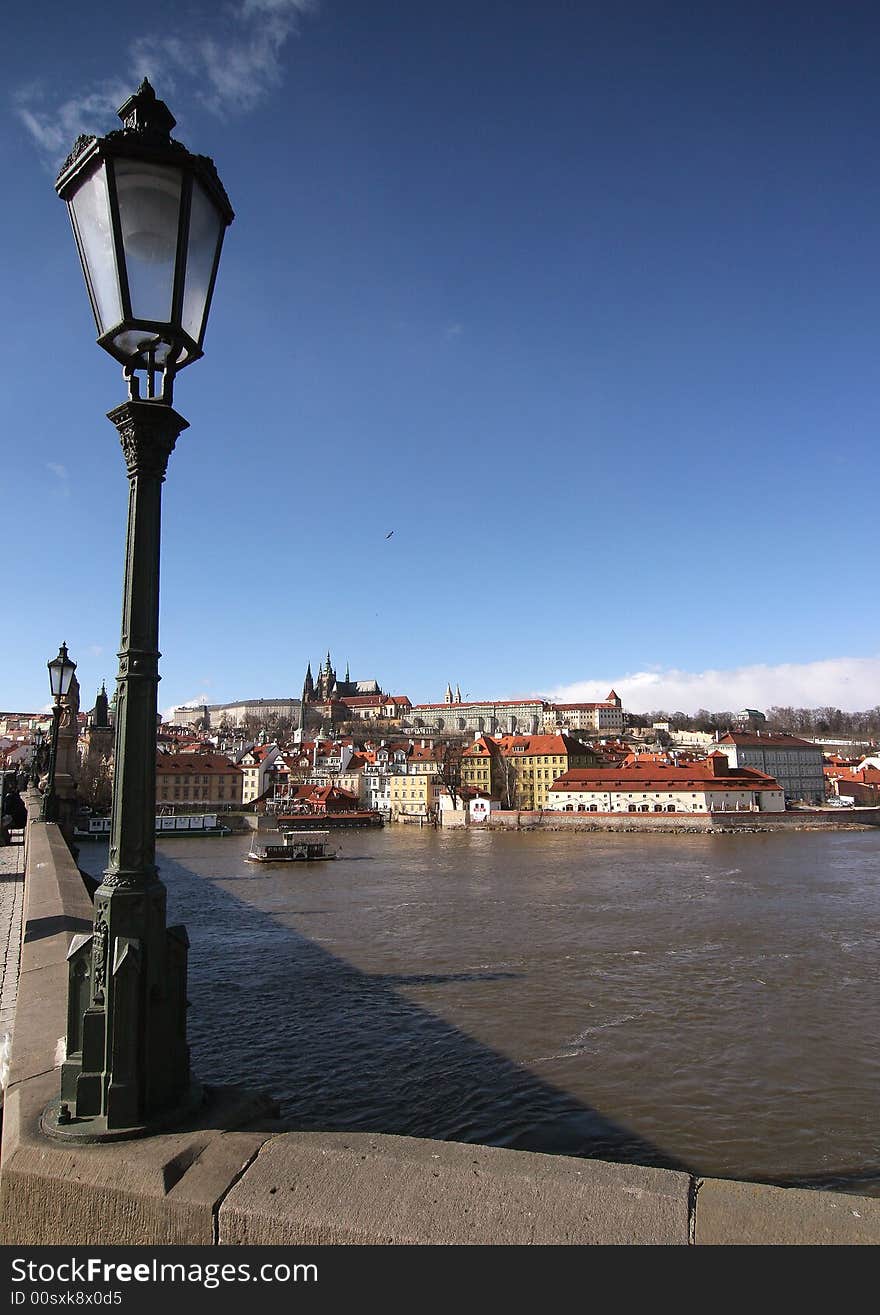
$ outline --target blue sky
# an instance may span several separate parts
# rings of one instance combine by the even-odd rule
[[[171,459],[164,495],[160,705],[298,693],[305,665],[330,649],[338,666],[418,701],[441,699],[448,679],[470,698],[541,693],[600,698],[613,683],[633,710],[802,704],[865,708],[880,702],[880,635],[870,560],[877,465],[880,184],[875,163],[880,15],[871,3],[583,3],[471,0],[239,0],[151,4],[152,38],[141,10],[97,0],[79,8],[57,3],[18,8],[5,22],[3,172],[13,182],[0,216],[5,257],[3,494],[7,571],[0,653],[0,707],[28,709],[48,702],[45,664],[64,638],[78,663],[85,707],[116,674],[127,485],[118,439],[105,414],[126,395],[118,366],[99,348],[54,171],[78,133],[116,128],[115,110],[146,73],[178,119],[177,138],[214,159],[237,213],[227,238],[203,358],[178,377],[174,403],[191,423]]]

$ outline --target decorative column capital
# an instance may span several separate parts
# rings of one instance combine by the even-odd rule
[[[129,400],[107,414],[118,431],[130,479],[141,474],[164,480],[168,460],[180,433],[189,427],[189,422],[167,404],[153,401]]]

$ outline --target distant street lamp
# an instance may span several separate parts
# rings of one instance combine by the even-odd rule
[[[31,769],[29,783],[32,787],[38,786],[40,773],[42,764],[42,754],[45,737],[43,730],[38,728],[33,731],[32,744]]]
[[[121,439],[130,487],[115,738],[115,764],[108,868],[95,895],[94,932],[73,944],[70,957],[67,1058],[62,1068],[61,1097],[45,1110],[42,1127],[53,1135],[85,1141],[135,1137],[179,1120],[201,1095],[190,1074],[185,1022],[188,943],[184,927],[166,928],[166,893],[155,866],[155,794],[161,489],[170,453],[188,422],[171,407],[174,374],[200,356],[223,238],[234,214],[211,159],[194,155],[169,136],[176,120],[146,80],[118,111],[124,126],[102,138],[79,137],[55,184],[58,194],[67,203],[102,347],[123,365],[129,399],[108,414]],[[146,397],[141,399],[140,376],[146,380]]]
[[[69,659],[66,643],[62,643],[57,656],[48,662],[50,689],[53,696],[51,741],[47,783],[41,806],[41,821],[57,822],[57,798],[55,790],[55,775],[60,722],[62,710],[61,699],[68,694],[77,663]]]

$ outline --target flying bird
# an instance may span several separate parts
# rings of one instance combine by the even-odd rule
[[[386,534],[385,538],[386,540],[391,538],[394,532],[393,529],[392,531],[387,534]]]

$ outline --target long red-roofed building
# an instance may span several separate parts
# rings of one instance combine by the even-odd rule
[[[731,768],[725,755],[715,752],[705,761],[680,765],[638,760],[624,765],[569,770],[554,782],[548,796],[547,806],[549,810],[606,813],[708,813],[720,811],[747,811],[780,812],[785,808],[784,792],[776,780],[764,773],[750,768]]]

